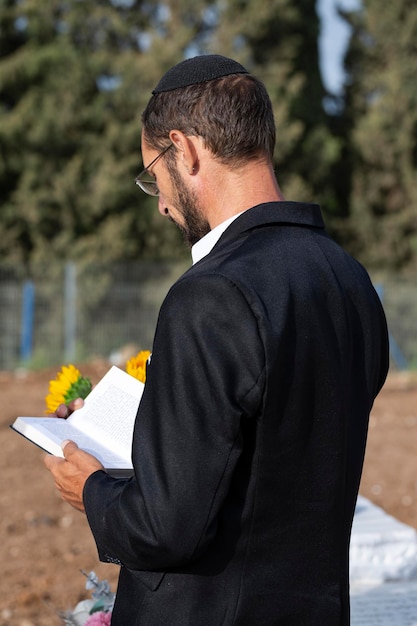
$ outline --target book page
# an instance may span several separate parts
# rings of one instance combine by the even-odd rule
[[[92,390],[85,400],[84,406],[72,414],[67,421],[78,430],[107,447],[119,456],[130,462],[131,456],[131,448],[134,424],[144,384],[114,365]]]

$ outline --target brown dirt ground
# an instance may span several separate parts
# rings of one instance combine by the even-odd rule
[[[1,509],[0,526],[2,575],[0,579],[0,626],[56,626],[62,623],[56,612],[71,608],[80,600],[90,595],[85,590],[85,580],[79,570],[94,571],[115,588],[118,571],[116,566],[99,563],[94,543],[84,516],[72,509],[60,499],[55,490],[50,476],[42,464],[43,452],[11,431],[8,425],[19,415],[43,415],[44,399],[49,379],[55,376],[55,369],[39,372],[0,372],[0,393],[1,403],[0,426],[0,472],[3,477],[0,498]],[[417,374],[390,374],[384,388],[375,403],[371,416],[367,451],[361,488],[361,493],[392,515],[417,529]],[[97,361],[81,367],[83,372],[97,382],[109,367],[108,363]]]

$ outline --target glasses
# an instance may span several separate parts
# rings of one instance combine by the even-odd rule
[[[159,196],[159,190],[155,179],[143,179],[144,176],[149,175],[148,170],[169,150],[173,145],[172,143],[156,156],[148,166],[144,168],[142,172],[135,178],[135,183],[140,187],[142,191],[151,196]]]

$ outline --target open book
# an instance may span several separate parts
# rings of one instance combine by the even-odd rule
[[[109,473],[115,475],[124,475],[127,470],[132,470],[131,451],[134,424],[144,384],[114,365],[105,375],[84,400],[85,404],[82,408],[73,412],[68,419],[49,417],[18,417],[10,427],[53,455],[63,457],[61,446],[62,441],[69,439],[76,442],[79,447],[97,457]]]

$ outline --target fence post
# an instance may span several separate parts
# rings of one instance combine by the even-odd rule
[[[65,264],[64,287],[64,343],[65,357],[67,361],[71,362],[75,359],[76,353],[76,300],[77,296],[76,275],[76,268],[74,262],[68,262]]]
[[[35,287],[33,281],[25,281],[22,290],[22,301],[21,324],[21,332],[20,355],[22,362],[28,361],[32,355],[33,341],[34,314],[35,296]]]

